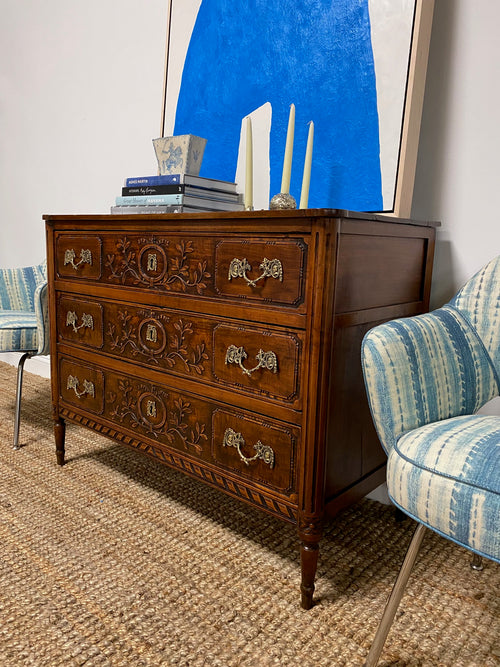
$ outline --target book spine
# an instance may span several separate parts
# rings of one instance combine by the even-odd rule
[[[146,186],[168,185],[175,184],[179,184],[181,181],[181,174],[169,174],[167,175],[163,175],[139,177],[131,177],[126,179],[125,183],[125,187]]]
[[[142,186],[138,186],[122,187],[122,196],[148,196],[168,194],[178,194],[184,192],[185,185],[170,184],[172,185]]]
[[[144,206],[135,205],[131,206],[111,206],[110,211],[111,214],[161,214],[182,212],[183,207],[180,205],[154,205]]]
[[[116,205],[119,206],[148,205],[170,205],[181,204],[183,196],[182,194],[167,194],[163,195],[155,195],[149,196],[145,195],[135,196],[120,196],[116,197]]]
[[[131,187],[123,187],[121,192],[122,196],[149,196],[167,194],[182,194],[226,201],[239,201],[240,197],[237,193],[233,193],[181,184],[179,185],[141,186]]]
[[[135,177],[130,177],[125,180],[124,187],[142,187],[168,185],[175,185],[184,184],[187,186],[199,187],[211,190],[219,190],[228,193],[237,193],[236,183],[221,180],[201,177],[182,173],[172,174],[151,176]]]

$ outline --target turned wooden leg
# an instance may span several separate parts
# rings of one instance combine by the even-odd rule
[[[313,605],[313,596],[315,588],[315,581],[319,551],[319,543],[323,534],[323,521],[322,516],[316,515],[308,515],[304,513],[298,517],[298,532],[301,543],[300,551],[301,555],[301,606],[305,609],[311,609]]]
[[[319,551],[319,543],[301,542],[301,607],[307,610],[312,608],[313,604],[313,596],[315,588],[315,581],[317,566]]]
[[[59,418],[55,421],[54,425],[54,429],[56,448],[56,454],[57,464],[61,466],[64,465],[65,453],[65,421]]]

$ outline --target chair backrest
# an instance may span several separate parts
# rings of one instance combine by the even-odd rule
[[[422,425],[461,415],[472,414],[500,392],[499,362],[500,320],[500,258],[496,258],[473,277],[448,304],[437,310],[420,316],[392,321],[378,326],[367,333],[362,343],[362,362],[370,408],[379,437],[387,452],[393,447],[399,436]]]
[[[450,306],[459,310],[471,325],[484,345],[498,376],[500,376],[500,254],[471,278],[450,302]]]
[[[34,294],[37,286],[46,281],[46,263],[45,261],[38,265],[18,268],[8,268],[0,269],[0,308],[3,310],[26,311],[34,311]]]

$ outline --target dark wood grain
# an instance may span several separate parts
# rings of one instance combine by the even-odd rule
[[[311,608],[323,522],[383,482],[386,458],[375,434],[366,399],[360,363],[360,343],[365,332],[380,321],[425,312],[428,307],[436,225],[335,210],[178,215],[46,216],[51,332],[51,369],[57,464],[65,463],[65,420],[75,422],[122,443],[297,526],[301,557],[301,605]]]

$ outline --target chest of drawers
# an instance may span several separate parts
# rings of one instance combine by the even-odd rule
[[[384,320],[417,314],[428,309],[435,230],[434,225],[335,210],[304,210],[179,215],[45,216],[50,297],[52,384],[57,463],[64,464],[66,420],[81,424],[257,507],[296,524],[301,547],[302,607],[311,607],[323,521],[384,482],[385,457],[374,431],[366,400],[359,357],[361,340],[367,329]]]

